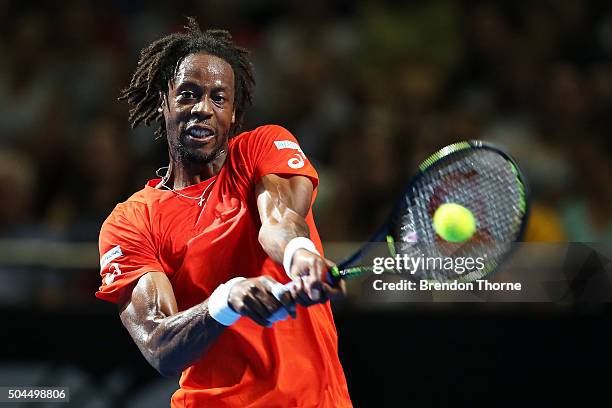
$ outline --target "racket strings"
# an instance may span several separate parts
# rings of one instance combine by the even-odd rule
[[[467,149],[430,165],[419,180],[406,194],[406,208],[396,216],[394,232],[398,252],[413,257],[448,259],[463,257],[482,258],[486,260],[485,267],[458,275],[455,270],[448,270],[441,268],[434,261],[434,268],[424,268],[418,272],[421,277],[438,280],[458,279],[469,281],[480,278],[496,267],[499,261],[519,235],[524,214],[524,188],[516,174],[512,164],[504,157],[492,150],[478,149]],[[477,221],[477,231],[465,244],[452,244],[439,237],[433,228],[433,213],[443,203],[457,203],[469,209]]]

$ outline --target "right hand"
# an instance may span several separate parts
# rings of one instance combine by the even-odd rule
[[[298,249],[293,256],[291,270],[291,276],[294,276],[293,283],[290,288],[292,296],[299,305],[306,307],[316,304],[325,303],[329,300],[341,298],[346,296],[346,289],[344,281],[340,280],[332,286],[327,280],[327,272],[336,265],[331,261],[305,249]]]
[[[268,320],[279,308],[285,308],[292,318],[296,318],[296,306],[291,294],[287,292],[277,300],[272,291],[275,285],[283,285],[267,276],[261,276],[259,277],[247,279],[237,283],[231,288],[228,299],[228,303],[233,310],[243,316],[248,317],[258,324],[265,327],[271,327],[272,323]]]

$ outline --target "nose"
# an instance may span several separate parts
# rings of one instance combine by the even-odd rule
[[[212,116],[212,104],[208,96],[204,95],[196,104],[193,105],[191,112],[192,114],[196,114],[201,115],[205,117],[209,117]]]

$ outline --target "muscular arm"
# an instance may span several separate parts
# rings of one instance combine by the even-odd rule
[[[256,187],[257,203],[262,226],[259,232],[259,241],[266,253],[277,262],[282,264],[285,248],[292,239],[298,237],[309,237],[310,233],[305,218],[310,209],[313,190],[312,182],[305,176],[293,176],[289,178],[284,178],[271,174],[263,177]],[[294,253],[291,268],[291,276],[300,278],[294,279],[294,285],[291,290],[292,296],[296,301],[304,306],[308,306],[314,303],[321,303],[332,297],[344,295],[345,291],[343,281],[333,287],[327,284],[325,280],[328,268],[334,263],[306,249],[299,249]]]
[[[120,318],[126,328],[148,362],[164,376],[178,375],[185,368],[197,361],[207,347],[215,341],[225,327],[211,317],[208,310],[207,300],[179,313],[171,284],[165,274],[161,272],[149,272],[140,278],[133,290],[131,296],[120,308]]]
[[[141,277],[129,297],[120,309],[120,316],[124,325],[148,362],[163,375],[176,375],[199,359],[208,347],[216,340],[226,327],[214,320],[209,313],[207,300],[179,313],[171,283],[163,272],[149,272]],[[257,186],[257,202],[262,224],[258,239],[265,251],[277,262],[282,263],[285,246],[293,238],[299,236],[309,236],[309,230],[304,218],[309,211],[313,189],[312,184],[306,177],[296,176],[286,179],[273,175],[267,175]],[[305,250],[298,250],[294,256],[294,263],[297,269],[310,271],[309,280],[299,283],[292,291],[292,297],[284,296],[279,303],[272,293],[273,280],[266,276],[248,279],[234,285],[229,293],[228,304],[237,312],[263,326],[271,326],[267,319],[281,306],[294,315],[293,298],[304,305],[313,304],[311,300],[305,297],[314,287],[320,287],[322,275],[329,261]],[[320,288],[327,295],[340,289],[326,289]],[[324,296],[320,301],[325,301],[328,296]]]
[[[176,375],[197,361],[211,344],[216,340],[226,327],[217,321],[210,315],[207,300],[179,313],[171,284],[163,272],[149,272],[141,277],[132,292],[130,298],[120,307],[120,318],[126,328],[148,362],[164,376]],[[266,275],[245,280],[234,285],[228,298],[228,304],[241,315],[251,319],[261,326],[270,327],[268,319],[279,307],[284,307],[291,315],[295,316],[293,301],[289,296],[283,297],[279,302],[272,293],[272,285],[278,284]]]
[[[262,226],[259,232],[259,242],[268,255],[277,262],[282,264],[285,247],[290,240],[300,236],[309,237],[310,232],[305,218],[310,208],[313,190],[313,185],[308,178],[301,176],[296,176],[286,179],[273,174],[264,176],[256,187],[257,201]]]

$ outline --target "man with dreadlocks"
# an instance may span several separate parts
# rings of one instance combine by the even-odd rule
[[[331,286],[323,279],[332,263],[324,257],[311,209],[319,177],[292,135],[280,126],[268,125],[238,134],[245,111],[252,101],[254,78],[247,51],[235,45],[227,31],[213,30],[202,32],[191,17],[185,32],[165,36],[144,49],[130,84],[119,97],[129,103],[131,126],[158,121],[157,136],[167,138],[170,164],[164,175],[149,182],[125,202],[116,206],[101,228],[100,243],[102,284],[95,296],[119,304],[121,320],[149,363],[165,376],[182,373],[179,390],[172,397],[172,407],[351,407],[346,382],[337,354],[337,336],[328,299],[344,294],[343,285]],[[293,279],[294,285],[289,291],[282,285]]]

